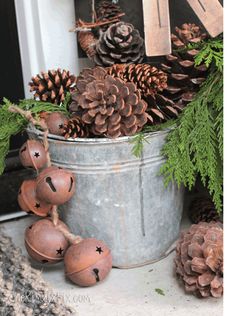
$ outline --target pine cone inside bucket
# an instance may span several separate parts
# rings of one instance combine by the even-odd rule
[[[153,118],[153,122],[159,121],[163,121],[168,119],[173,116],[178,116],[178,112],[174,106],[166,104],[159,106],[155,100],[157,93],[163,91],[167,86],[167,74],[161,70],[153,66],[146,64],[116,64],[107,68],[108,74],[122,79],[127,82],[134,82],[137,86],[141,93],[142,97],[148,104],[148,112]]]
[[[223,233],[222,224],[213,222],[209,223],[199,222],[201,223],[192,225],[188,231],[182,233],[180,238],[177,244],[175,262],[177,275],[181,278],[184,284],[186,292],[188,292],[200,297],[207,297],[211,296],[216,297],[221,297],[223,294]]]
[[[73,116],[64,127],[64,131],[63,135],[66,139],[71,138],[75,139],[76,138],[85,138],[89,137],[89,132],[87,126],[84,125],[81,120],[78,116]]]
[[[195,199],[194,199],[191,204],[189,208],[189,216],[191,221],[196,224],[200,222],[220,221],[223,220],[217,211],[213,202],[210,198],[206,197],[199,197]]]
[[[96,44],[96,54],[93,58],[94,62],[98,65],[103,66],[110,66],[116,63],[138,63],[142,62],[144,55],[144,40],[140,35],[138,30],[131,24],[124,22],[117,22],[117,23],[110,25],[107,30],[103,32]]]
[[[157,95],[157,101],[158,105],[170,105],[180,110],[190,102],[192,101],[201,84],[203,83],[207,75],[207,68],[205,64],[197,66],[194,65],[194,57],[198,54],[199,50],[197,49],[188,49],[186,45],[197,43],[207,38],[207,34],[198,26],[194,24],[190,24],[184,23],[181,28],[176,27],[175,30],[176,34],[172,34],[171,38],[172,42],[173,52],[171,55],[166,56],[166,61],[161,64],[161,69],[168,74],[168,85],[163,91],[163,92]]]
[[[32,77],[32,81],[28,83],[30,87],[30,92],[34,92],[34,99],[40,99],[41,101],[45,101],[53,103],[58,105],[65,100],[66,93],[72,89],[76,79],[74,75],[71,75],[69,71],[58,69],[56,70],[49,70],[46,72],[42,72],[34,77]]]
[[[77,90],[72,93],[72,99],[73,101],[70,106],[70,111],[77,114],[83,123],[88,126],[91,135],[104,136],[114,138],[121,136],[133,135],[137,132],[141,130],[143,126],[147,123],[148,115],[146,112],[147,106],[146,102],[141,99],[140,91],[139,91],[134,83],[126,83],[119,78],[115,78],[108,76],[105,70],[100,67],[95,67],[97,68],[84,70],[78,78],[76,86]]]
[[[159,91],[163,91],[163,89],[167,87],[167,74],[155,67],[147,64],[116,64],[107,68],[108,74],[113,76],[118,77],[127,82],[133,82],[137,85],[138,89],[140,89],[142,96],[155,95]]]

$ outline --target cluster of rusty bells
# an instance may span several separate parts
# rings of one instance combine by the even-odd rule
[[[78,236],[75,238],[71,238],[72,235],[69,229],[62,221],[53,219],[53,212],[55,212],[55,207],[69,201],[75,192],[75,179],[73,174],[67,170],[54,166],[48,165],[48,153],[44,146],[40,141],[34,140],[27,140],[20,150],[20,159],[24,167],[34,168],[37,172],[37,176],[35,179],[25,180],[22,184],[18,196],[18,202],[22,210],[29,213],[45,218],[35,222],[26,229],[25,234],[25,244],[28,254],[35,260],[43,264],[54,264],[64,259],[66,276],[75,283],[81,286],[91,286],[104,279],[108,274],[112,267],[112,258],[110,250],[103,242],[94,238],[83,239]],[[58,120],[49,120],[56,124],[50,128],[55,130],[57,124]],[[53,113],[57,118],[59,113]]]

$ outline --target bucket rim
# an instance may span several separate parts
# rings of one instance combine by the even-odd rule
[[[48,139],[51,140],[59,141],[59,142],[67,144],[71,143],[96,144],[108,144],[115,143],[130,142],[134,139],[137,134],[132,136],[124,136],[113,139],[111,138],[104,138],[106,137],[100,138],[78,138],[74,139],[70,138],[66,139],[62,136],[55,135],[49,133],[48,135]],[[166,129],[159,131],[153,132],[149,132],[145,134],[148,138],[152,138],[156,136],[162,136],[169,133],[171,129],[172,128],[166,128]],[[31,124],[26,129],[27,133],[32,134],[30,133],[35,134],[39,137],[43,137],[43,132]]]

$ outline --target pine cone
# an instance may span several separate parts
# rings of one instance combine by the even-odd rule
[[[216,297],[221,297],[223,293],[223,233],[222,224],[213,222],[209,223],[200,222],[199,224],[192,225],[187,232],[183,232],[177,244],[175,261],[177,274],[182,280],[185,286],[186,291],[200,297],[207,297],[211,296]]]
[[[220,221],[222,221],[221,217],[218,213],[213,202],[210,198],[204,197],[199,197],[192,201],[192,202],[189,208],[189,216],[192,222],[196,224],[200,222]]]
[[[77,79],[77,91],[72,93],[72,99],[73,101],[70,106],[70,111],[77,114],[83,123],[88,126],[91,135],[104,136],[114,138],[121,136],[132,135],[141,130],[143,126],[147,123],[148,115],[146,112],[147,106],[146,102],[141,99],[141,96],[139,91],[134,83],[126,83],[121,79],[108,76],[105,69],[98,67],[84,70]]]
[[[142,62],[144,55],[144,40],[140,36],[139,31],[132,26],[134,25],[123,22],[117,22],[117,23],[110,25],[108,29],[104,32],[102,34],[96,44],[96,54],[93,59],[97,65],[106,66],[110,66],[116,63],[138,63]]]
[[[97,16],[97,21],[105,21],[110,20],[115,18],[119,18],[122,13],[123,16],[123,13],[119,5],[116,4],[110,1],[108,1],[104,0],[106,1],[101,1],[97,6],[96,10]]]
[[[203,83],[207,75],[207,68],[204,63],[198,66],[194,66],[194,57],[198,54],[199,50],[195,49],[187,49],[187,45],[193,43],[197,43],[207,38],[207,34],[202,31],[200,27],[193,24],[184,23],[181,28],[175,27],[176,34],[172,34],[171,39],[172,40],[173,52],[171,55],[166,56],[166,62],[161,64],[161,69],[168,74],[168,85],[163,91],[163,92],[157,95],[156,99],[159,106],[165,105],[169,105],[180,111],[190,102],[192,101],[201,84]]]
[[[66,93],[72,90],[73,86],[75,82],[75,76],[70,74],[70,72],[65,70],[61,71],[61,68],[56,70],[48,70],[48,72],[42,72],[34,77],[32,77],[32,81],[28,83],[30,87],[30,92],[34,92],[34,98],[53,103],[58,105],[65,100]]]
[[[134,82],[137,86],[141,93],[142,97],[148,104],[148,112],[153,119],[154,122],[161,120],[166,120],[173,116],[178,116],[178,113],[176,109],[170,105],[165,104],[164,106],[160,106],[156,103],[155,98],[158,92],[163,91],[167,86],[167,74],[155,67],[147,64],[116,64],[107,68],[108,74],[113,76],[118,77],[127,82]]]
[[[146,64],[116,64],[107,68],[107,73],[114,77],[118,77],[127,82],[133,82],[137,85],[138,89],[140,89],[142,96],[155,95],[157,91],[161,91],[167,87],[167,74],[153,66]]]
[[[97,40],[97,39],[92,31],[79,31],[77,37],[78,35],[78,41],[82,49],[90,59],[92,59],[96,53],[96,49],[95,48]]]
[[[66,139],[71,138],[75,139],[76,138],[85,138],[89,137],[89,134],[88,129],[78,116],[73,116],[64,127],[64,133],[63,135]]]

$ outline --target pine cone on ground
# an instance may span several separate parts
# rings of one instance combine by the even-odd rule
[[[124,136],[133,135],[142,129],[142,128],[147,122],[149,116],[146,112],[147,106],[146,102],[141,99],[140,91],[139,91],[134,83],[125,83],[122,79],[112,77],[107,75],[106,70],[100,67],[95,67],[97,68],[83,70],[77,80],[77,91],[72,93],[72,99],[73,101],[70,106],[70,111],[78,115],[82,122],[88,126],[91,135],[102,136],[113,138]]]
[[[168,74],[168,84],[162,93],[158,94],[156,99],[159,106],[165,105],[169,105],[180,111],[190,102],[192,101],[201,84],[204,82],[208,73],[205,64],[202,64],[198,66],[194,66],[194,58],[200,50],[196,49],[187,49],[187,45],[193,43],[197,43],[207,38],[207,34],[202,31],[200,27],[194,24],[190,24],[184,23],[181,28],[176,27],[175,29],[176,33],[171,36],[173,51],[171,55],[166,56],[166,62],[161,64],[161,69]]]
[[[192,225],[188,231],[182,233],[177,243],[175,262],[177,275],[181,278],[184,284],[186,292],[193,294],[200,297],[207,297],[211,296],[216,297],[221,297],[223,294],[223,231],[221,223],[209,222],[211,223],[199,222],[201,223]]]
[[[88,129],[78,116],[73,116],[75,117],[70,118],[68,122],[64,127],[64,133],[63,135],[66,139],[71,138],[75,139],[76,138],[85,138],[89,137],[89,133]]]
[[[110,1],[105,0],[98,3],[96,10],[97,17],[97,21],[105,21],[117,18],[119,19],[120,15],[123,15],[123,13],[119,5],[114,3]]]
[[[144,55],[144,40],[140,35],[138,30],[131,24],[124,22],[117,22],[117,23],[110,25],[107,30],[103,32],[96,44],[96,54],[93,59],[96,64],[102,66],[110,66],[116,63],[138,63],[142,62]]]
[[[65,100],[66,93],[72,89],[76,79],[75,76],[70,74],[70,72],[65,70],[61,71],[61,68],[56,70],[48,70],[48,72],[42,72],[34,77],[32,77],[32,81],[28,83],[30,87],[30,92],[34,92],[34,98],[53,103],[58,105]]]
[[[210,198],[206,197],[199,197],[192,201],[192,202],[189,208],[189,216],[191,221],[196,224],[200,222],[220,221],[222,221],[221,217],[218,213],[213,202]]]
[[[127,82],[134,82],[140,90],[142,97],[148,104],[148,113],[153,117],[153,121],[163,121],[168,119],[174,116],[178,116],[178,112],[174,106],[166,104],[159,106],[155,100],[156,95],[160,92],[167,87],[167,74],[161,70],[153,66],[146,64],[116,64],[107,68],[108,74],[122,79]]]

